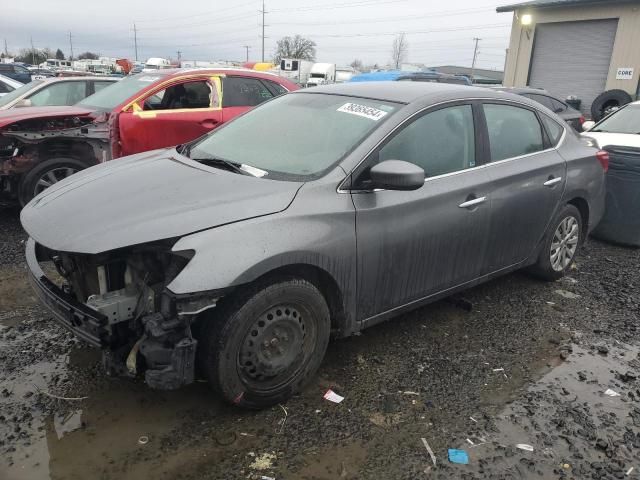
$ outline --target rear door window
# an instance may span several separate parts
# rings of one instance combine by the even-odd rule
[[[96,81],[93,83],[94,87],[94,93],[99,91],[106,87],[107,87],[113,84],[115,82],[97,81]]]
[[[530,110],[518,107],[500,104],[484,104],[484,109],[489,137],[491,154],[491,161],[497,161],[534,153],[544,149],[543,142],[542,128],[534,112]]]
[[[274,97],[274,96],[260,80],[254,78],[238,77],[225,77],[222,79],[223,87],[223,107],[256,106]]]
[[[283,86],[275,82],[268,80],[263,80],[263,81],[271,91],[272,92],[277,96],[284,94],[289,92]]]
[[[50,84],[32,95],[28,97],[32,106],[63,106],[74,105],[86,97],[86,83],[82,81],[69,81],[67,82],[58,82]]]
[[[552,146],[556,146],[560,140],[565,129],[555,121],[545,115],[541,115],[542,121],[549,137]]]

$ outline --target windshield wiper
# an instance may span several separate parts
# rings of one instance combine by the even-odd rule
[[[211,157],[207,157],[203,158],[192,158],[192,160],[208,165],[213,167],[222,168],[239,173],[248,175],[248,173],[243,171],[240,164],[229,161],[221,158]]]

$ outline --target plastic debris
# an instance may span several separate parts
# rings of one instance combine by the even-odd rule
[[[630,476],[633,471],[634,471],[634,467],[632,467],[626,472],[626,476]]]
[[[478,422],[475,418],[471,417],[468,418],[474,422],[474,423],[478,423]]]
[[[534,451],[534,447],[530,445],[526,444],[518,444],[517,443],[516,448],[527,451],[532,452]]]
[[[448,449],[448,458],[451,463],[460,464],[468,464],[469,460],[467,452],[463,450],[453,449]]]
[[[434,466],[436,466],[436,459],[435,455],[432,450],[427,441],[425,438],[421,438],[422,441],[432,461]]]
[[[412,395],[419,396],[420,394],[420,393],[412,391],[404,391],[403,394],[406,395]]]
[[[264,453],[255,457],[255,461],[248,466],[251,468],[257,470],[267,470],[271,468],[273,464],[276,459],[276,455],[271,453]]]
[[[260,480],[275,480],[275,477],[271,477],[262,475],[260,476]]]
[[[611,389],[607,389],[604,393],[606,395],[612,397],[616,397],[621,396],[621,394]]]
[[[495,368],[494,367],[493,372],[504,372],[504,368]]]
[[[334,403],[341,403],[344,399],[345,398],[341,396],[334,392],[334,391],[330,389],[324,394],[323,398]]]
[[[142,435],[144,436],[140,436],[138,440],[138,444],[142,445],[146,445],[149,441],[149,438],[150,437]]]
[[[565,290],[556,290],[555,293],[566,299],[577,299],[581,297],[581,296],[572,292]]]

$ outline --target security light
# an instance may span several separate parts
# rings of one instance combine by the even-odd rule
[[[523,14],[521,17],[521,25],[526,26],[530,26],[532,23],[533,19],[531,14]]]

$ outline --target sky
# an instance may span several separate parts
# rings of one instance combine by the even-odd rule
[[[156,1],[152,0],[30,0],[25,2],[4,0],[0,20],[0,43],[5,39],[10,53],[31,45],[40,48],[62,49],[67,57],[70,52],[69,32],[71,36],[75,55],[88,50],[105,56],[134,59],[134,22],[137,30],[138,59],[143,61],[150,57],[177,58],[179,50],[182,60],[222,60],[245,61],[247,44],[251,61],[261,61],[261,16],[262,2],[258,0],[234,0],[225,2],[205,0]],[[502,70],[510,33],[511,13],[495,13],[496,6],[510,2],[506,0],[489,1],[485,0],[265,0],[265,58],[271,60],[278,38],[299,34],[317,43],[316,61],[348,65],[356,58],[368,65],[390,63],[393,38],[400,32],[405,32],[409,47],[406,61],[430,66],[447,65],[471,66],[474,49],[474,37],[480,38],[477,67]]]

